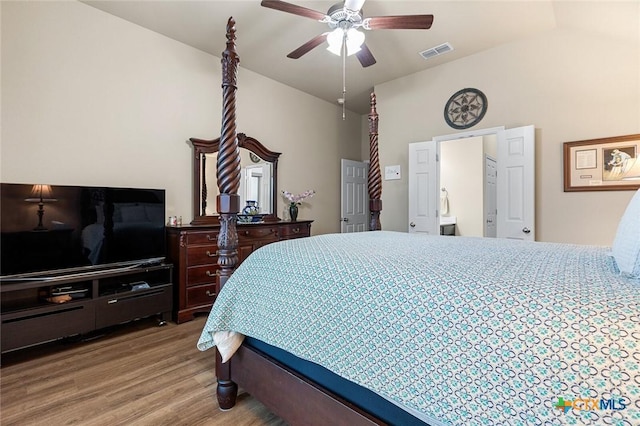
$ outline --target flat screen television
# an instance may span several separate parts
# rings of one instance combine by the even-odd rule
[[[66,270],[80,271],[130,265],[160,263],[166,257],[165,228],[165,190],[158,189],[28,184],[0,183],[0,278],[21,276],[36,277],[62,273]]]

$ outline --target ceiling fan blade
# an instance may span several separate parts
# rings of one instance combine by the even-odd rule
[[[325,42],[327,37],[328,33],[324,33],[317,36],[307,42],[287,55],[288,58],[297,59],[307,53],[314,48]]]
[[[344,3],[344,7],[349,10],[354,11],[360,11],[362,7],[365,2],[365,0],[345,0]]]
[[[367,46],[363,43],[360,50],[356,52],[356,56],[360,62],[363,67],[367,67],[375,64],[376,60]]]
[[[324,19],[326,15],[323,13],[307,8],[282,1],[276,0],[261,0],[261,6],[285,12],[309,18],[316,20],[320,20]]]
[[[370,30],[379,29],[428,29],[431,27],[433,20],[433,15],[404,15],[400,16],[388,16],[372,17],[364,19],[363,23],[363,27]]]

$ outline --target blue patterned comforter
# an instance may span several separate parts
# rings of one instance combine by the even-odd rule
[[[215,332],[230,330],[256,338],[326,367],[344,378],[369,388],[433,424],[472,425],[597,424],[640,425],[640,282],[618,274],[613,260],[602,247],[476,238],[427,236],[383,231],[363,233],[323,235],[271,244],[255,251],[234,273],[217,298],[198,343],[200,351],[212,347]]]

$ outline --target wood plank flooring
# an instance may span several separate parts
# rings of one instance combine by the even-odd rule
[[[286,424],[267,410],[263,405],[241,390],[236,407],[232,410],[224,412],[219,409],[215,396],[214,351],[201,352],[195,347],[206,317],[199,317],[193,321],[177,325],[173,323],[158,328],[154,319],[148,319],[111,329],[105,334],[88,341],[65,343],[57,342],[40,347],[4,354],[0,371],[0,422],[3,426],[114,425],[234,425],[258,425],[281,426]]]

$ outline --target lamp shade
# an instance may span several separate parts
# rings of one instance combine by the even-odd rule
[[[32,188],[29,198],[25,199],[25,201],[32,202],[50,202],[57,201],[53,196],[53,192],[50,185],[39,184],[35,184]]]

